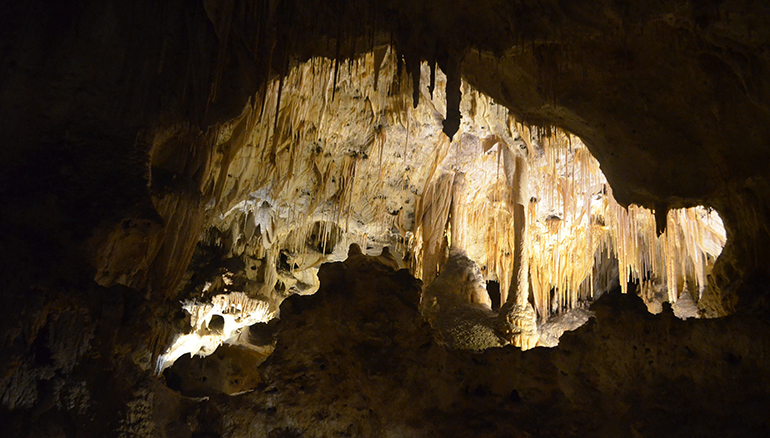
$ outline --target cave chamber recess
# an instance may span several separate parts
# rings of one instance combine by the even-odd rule
[[[635,205],[620,207],[598,164],[580,139],[557,129],[541,129],[518,123],[508,110],[462,81],[461,121],[452,140],[443,133],[447,79],[440,68],[421,62],[418,83],[411,72],[399,66],[401,58],[387,45],[340,65],[326,58],[315,58],[290,68],[286,76],[268,83],[266,90],[236,121],[222,129],[217,142],[221,145],[212,160],[221,166],[214,190],[223,203],[206,205],[210,216],[181,290],[190,325],[157,360],[156,371],[163,371],[183,354],[208,356],[222,343],[254,348],[246,341],[249,326],[276,318],[281,301],[293,294],[312,295],[318,288],[317,270],[321,263],[345,260],[351,243],[395,270],[406,268],[424,282],[423,313],[435,326],[435,312],[448,310],[437,302],[459,294],[466,274],[478,271],[477,297],[465,297],[460,302],[490,305],[485,285],[487,281],[499,281],[502,302],[519,303],[501,311],[514,314],[507,323],[519,327],[498,345],[512,342],[523,349],[555,345],[561,332],[553,323],[554,317],[588,307],[598,296],[618,285],[624,291],[632,281],[652,312],[659,313],[663,302],[675,304],[683,295],[688,306],[684,316],[698,316],[696,306],[708,284],[707,278],[725,242],[725,229],[715,211],[702,207],[666,211],[662,230],[654,212]],[[457,278],[429,287],[442,270],[458,269]],[[444,265],[451,253],[467,257],[468,266]],[[214,317],[224,318],[224,325],[212,331],[210,321]],[[163,137],[154,141],[161,149]]]

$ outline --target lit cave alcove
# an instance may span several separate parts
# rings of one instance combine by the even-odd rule
[[[447,76],[423,62],[418,84],[398,68],[398,56],[388,45],[355,59],[339,72],[333,62],[320,57],[294,66],[283,79],[269,83],[261,107],[274,109],[251,121],[243,149],[233,157],[225,190],[248,191],[236,182],[280,168],[280,178],[264,178],[205,228],[182,287],[190,326],[175,336],[170,347],[157,358],[156,370],[171,388],[191,397],[259,391],[263,382],[257,367],[277,348],[282,302],[293,295],[310,295],[321,289],[319,300],[332,287],[319,269],[360,271],[374,285],[387,275],[415,276],[420,286],[412,305],[431,326],[435,342],[451,351],[480,351],[510,345],[526,350],[537,347],[555,347],[563,332],[576,329],[593,316],[589,306],[605,292],[627,293],[629,284],[651,313],[662,313],[663,305],[681,319],[701,317],[697,305],[707,286],[707,278],[726,240],[723,223],[714,210],[701,207],[668,211],[662,230],[652,210],[618,205],[598,163],[578,138],[559,131],[536,130],[519,123],[507,110],[466,83],[462,83],[461,122],[452,140],[442,130]],[[370,310],[350,316],[366,323]],[[283,145],[276,153],[261,145]],[[493,284],[495,305],[486,285]],[[290,301],[302,307],[301,297]],[[420,87],[417,99],[411,87]],[[275,165],[267,155],[275,153]]]
[[[770,54],[770,8],[760,2],[525,2],[220,0],[155,2],[28,2],[8,8],[1,24],[0,73],[3,253],[6,277],[0,382],[0,435],[26,437],[642,437],[770,436],[770,218]]]

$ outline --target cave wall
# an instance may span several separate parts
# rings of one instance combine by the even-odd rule
[[[715,278],[715,291],[742,277],[765,278],[767,262],[752,242],[768,242],[767,231],[760,225],[766,191],[767,133],[766,58],[761,48],[767,40],[767,6],[756,2],[722,2],[718,4],[637,2],[622,7],[611,2],[562,5],[553,3],[463,2],[446,8],[438,1],[419,6],[399,2],[321,3],[267,2],[254,4],[231,2],[181,2],[159,5],[72,2],[55,6],[43,4],[15,5],[3,24],[3,127],[7,144],[2,157],[5,193],[10,202],[5,218],[14,231],[8,245],[28,246],[23,234],[71,248],[98,234],[88,249],[96,254],[122,233],[146,242],[147,249],[123,257],[145,259],[143,268],[127,273],[132,287],[155,289],[171,295],[193,250],[179,234],[195,234],[210,215],[201,208],[212,201],[221,206],[229,161],[243,145],[243,139],[227,139],[236,125],[250,122],[263,110],[258,92],[269,76],[286,72],[290,61],[316,55],[345,57],[364,52],[380,42],[393,42],[414,75],[416,62],[423,58],[450,72],[450,112],[456,101],[459,72],[475,86],[509,108],[521,122],[560,127],[580,136],[599,160],[621,204],[637,203],[660,211],[700,203],[720,210],[731,237]],[[83,258],[62,248],[52,259]],[[728,293],[722,307],[733,310],[737,300]],[[44,215],[48,218],[43,226],[25,219]],[[123,274],[110,273],[101,282],[107,285]],[[111,228],[120,222],[129,232]],[[745,302],[757,301],[750,292]],[[105,272],[120,267],[101,266]]]
[[[510,346],[477,353],[447,350],[433,335],[429,325],[421,319],[417,309],[421,286],[406,270],[397,270],[359,253],[343,261],[321,266],[321,290],[311,297],[293,296],[283,302],[276,350],[258,370],[263,379],[256,391],[233,398],[214,397],[207,403],[217,408],[222,436],[328,437],[335,436],[465,437],[470,436],[498,437],[515,436],[560,437],[599,436],[762,436],[770,431],[765,413],[769,404],[767,324],[762,318],[733,316],[714,320],[679,320],[668,306],[660,315],[650,315],[639,296],[614,292],[603,295],[591,308],[596,314],[586,325],[561,337],[558,349],[538,348],[526,351]]]
[[[261,110],[260,89],[270,77],[285,73],[290,61],[317,55],[345,58],[370,50],[375,44],[392,41],[408,66],[423,59],[440,64],[450,75],[450,117],[460,75],[512,110],[519,120],[536,125],[561,127],[582,137],[601,164],[621,203],[639,203],[658,210],[698,204],[715,207],[724,218],[729,241],[713,272],[713,313],[764,309],[770,262],[768,222],[767,76],[768,6],[761,1],[685,2],[639,1],[623,5],[612,2],[426,2],[385,2],[118,2],[21,2],[6,6],[0,20],[0,133],[0,184],[3,266],[7,283],[0,294],[8,314],[2,323],[4,353],[0,362],[3,420],[13,435],[98,435],[128,427],[126,412],[141,410],[149,390],[143,373],[185,319],[176,313],[177,288],[204,224],[228,202],[222,190],[232,152],[245,144],[237,138]],[[116,382],[107,392],[100,381]]]
[[[2,86],[2,177],[3,270],[8,282],[1,295],[10,316],[3,321],[2,390],[2,422],[4,436],[109,436],[133,428],[126,415],[143,406],[139,400],[149,389],[135,386],[142,369],[151,369],[152,352],[166,348],[173,326],[185,318],[164,305],[187,265],[202,224],[203,208],[201,188],[194,183],[201,156],[211,155],[215,141],[206,141],[208,128],[236,118],[261,81],[253,56],[240,58],[231,50],[227,69],[217,69],[219,39],[202,3],[28,2],[6,6],[2,19]],[[167,152],[179,157],[172,167],[159,159],[160,171],[153,171],[149,153],[155,129],[168,130],[181,126],[174,134],[185,153]],[[209,102],[212,83],[217,75],[227,84],[218,90],[216,102]]]

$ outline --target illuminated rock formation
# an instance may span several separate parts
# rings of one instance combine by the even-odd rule
[[[770,93],[770,7],[763,1],[471,1],[164,1],[18,2],[5,6],[0,21],[0,196],[4,277],[0,372],[0,435],[7,436],[434,436],[606,436],[767,436],[767,291],[770,284]],[[430,315],[432,332],[417,311],[421,293],[429,298],[453,249],[463,249],[477,301],[484,280],[500,284],[502,309]],[[260,369],[248,369],[273,349],[271,339],[256,344],[250,335],[281,308],[284,333]],[[589,305],[596,318],[552,347],[561,332],[587,319]],[[605,293],[616,283],[627,295]],[[455,309],[481,309],[473,302]]]
[[[449,258],[441,267],[439,274],[424,290],[420,303],[421,314],[434,328],[440,341],[451,348],[458,349],[483,350],[487,348],[503,346],[504,342],[495,324],[496,315],[491,308],[491,301],[485,287],[485,282],[477,265],[458,249],[454,249]]]
[[[457,141],[451,142],[443,135],[436,116],[442,92],[429,99],[428,64],[422,64],[423,82],[414,82],[423,98],[410,110],[404,72],[399,72],[393,50],[387,49],[380,57],[373,53],[351,62],[356,67],[335,72],[335,64],[319,58],[291,69],[288,76],[268,87],[261,107],[275,110],[258,118],[249,109],[231,131],[224,129],[220,139],[228,146],[227,177],[215,191],[227,199],[226,210],[211,221],[203,245],[226,247],[223,257],[237,257],[243,262],[245,276],[254,283],[252,295],[277,305],[287,295],[313,293],[318,287],[315,271],[321,262],[342,259],[343,242],[360,242],[373,250],[391,244],[399,254],[411,253],[411,266],[428,287],[444,263],[449,247],[469,252],[471,259],[485,268],[484,278],[501,282],[500,330],[516,347],[531,348],[537,343],[536,322],[594,299],[592,275],[601,254],[619,258],[622,288],[628,280],[666,279],[667,301],[675,302],[685,285],[691,285],[699,298],[706,285],[706,276],[725,241],[719,218],[714,213],[669,211],[671,231],[658,238],[653,227],[657,224],[649,211],[633,207],[629,211],[617,205],[598,165],[580,140],[557,131],[544,137],[517,123],[510,114],[466,84]],[[431,74],[440,85],[445,80],[443,73],[435,68]],[[164,357],[179,357],[176,345]],[[425,142],[436,144],[435,150],[418,147]],[[208,355],[214,350],[206,347],[199,354]],[[531,283],[534,308],[529,302]]]

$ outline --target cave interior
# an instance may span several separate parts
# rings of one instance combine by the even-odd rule
[[[572,437],[677,437],[770,436],[770,5],[760,0],[587,1],[469,0],[234,0],[104,1],[18,2],[5,6],[0,21],[0,194],[4,277],[0,375],[0,435],[12,437]]]

